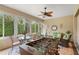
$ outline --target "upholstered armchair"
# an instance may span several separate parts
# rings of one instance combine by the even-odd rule
[[[0,50],[3,50],[8,48],[11,47],[12,44],[10,38],[8,37],[4,38],[0,38]]]
[[[54,31],[52,37],[53,35],[53,39],[60,39],[61,37],[61,36],[60,32]]]
[[[69,47],[69,43],[72,35],[71,33],[66,33],[68,32],[64,33],[62,35],[61,34],[60,45],[65,47]]]

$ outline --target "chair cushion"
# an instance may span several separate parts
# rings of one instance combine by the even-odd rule
[[[54,31],[53,34],[53,38],[60,38],[61,36],[60,32]]]
[[[11,47],[12,43],[9,37],[7,37],[3,39],[0,39],[0,50],[1,50]]]
[[[70,34],[64,33],[63,39],[68,40],[71,34],[70,32]]]

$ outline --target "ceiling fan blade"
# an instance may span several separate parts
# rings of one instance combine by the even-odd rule
[[[52,15],[47,15],[48,17],[52,17]]]
[[[52,14],[50,13],[45,14],[48,16],[52,16]]]
[[[48,11],[50,12],[46,12],[50,14],[54,12],[52,11]]]

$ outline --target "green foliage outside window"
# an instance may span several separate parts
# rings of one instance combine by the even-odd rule
[[[3,19],[1,15],[0,18],[0,38],[2,35],[3,29],[2,26],[3,28],[2,21]]]
[[[38,33],[38,24],[36,24],[36,33]]]
[[[18,34],[21,34],[25,32],[24,28],[24,24],[18,24]]]
[[[7,36],[9,36],[14,34],[14,25],[13,18],[10,16],[4,16],[4,33],[5,31],[4,35]]]
[[[30,27],[28,23],[26,23],[25,26],[25,32],[28,33],[30,32]]]
[[[18,34],[21,34],[25,32],[23,20],[20,16],[18,24]]]
[[[32,33],[33,33],[37,32],[35,30],[35,24],[36,26],[35,22],[33,25],[32,23]]]
[[[38,33],[38,28],[39,30],[38,25],[39,24],[34,23],[30,26],[32,26],[32,33]]]

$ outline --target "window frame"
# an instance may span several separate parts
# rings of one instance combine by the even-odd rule
[[[39,32],[39,23],[35,21],[32,21],[31,26],[31,33],[35,33],[38,34]],[[35,24],[34,29],[35,27],[35,32],[32,32],[32,24]],[[38,31],[36,31],[36,25],[38,25]]]
[[[0,14],[0,15],[2,18],[2,36],[0,36],[1,37],[3,37],[3,14]]]
[[[8,37],[9,35],[5,36],[5,18],[4,18],[4,15],[8,15],[8,16],[11,16],[13,18],[13,22],[14,22],[14,18],[13,15],[5,12],[0,12],[0,16],[2,16],[3,17],[2,24],[3,26],[2,26],[2,36],[0,38],[4,38],[5,37],[5,38]],[[13,33],[12,35],[14,35],[14,32]],[[15,24],[13,23],[13,25]],[[13,30],[14,31],[14,30]]]
[[[4,26],[6,26],[4,25],[5,19],[4,19],[4,15],[8,15],[8,16],[11,16],[13,18],[13,22],[16,22],[18,24],[18,17],[23,17],[25,21],[25,24],[28,23],[29,26],[28,27],[29,27],[29,32],[28,33],[32,34],[32,24],[31,21],[28,20],[26,17],[23,16],[18,16],[18,15],[10,14],[5,12],[2,12],[0,13],[0,16],[2,16],[3,18],[2,24],[3,26],[2,27],[3,30],[2,30],[2,36],[1,37],[6,37],[10,35],[5,36],[5,29]],[[18,35],[18,25],[17,25],[17,27],[16,26],[17,30],[15,30],[15,25],[14,25],[15,23],[13,23],[14,26],[13,27],[14,29],[13,35],[17,36]],[[39,31],[40,29],[39,29],[41,23],[37,22],[36,20],[35,22],[38,25],[38,31],[36,32],[36,25],[34,27],[35,27],[35,32],[34,33],[36,33],[36,34],[39,33]],[[15,20],[17,20],[15,21]],[[16,21],[17,21],[17,22]],[[25,28],[25,27],[24,27]],[[42,30],[42,29],[41,29]],[[16,32],[15,32],[16,31]],[[27,32],[27,31],[26,31]],[[42,32],[42,31],[41,31]]]
[[[26,20],[25,26],[25,30],[27,33],[30,33],[30,26],[30,22]],[[27,31],[26,30],[26,22],[28,24],[27,29],[29,26],[29,30],[28,28]],[[29,31],[29,32],[28,32],[28,31]]]
[[[5,32],[6,34],[5,27],[5,19],[6,18],[4,18],[4,36],[7,37],[5,36],[10,36],[14,35],[14,17],[10,15],[7,14],[4,14],[3,18],[4,17],[5,17],[6,16],[4,15],[9,16],[11,16],[13,23],[13,34],[9,35],[6,35]]]

